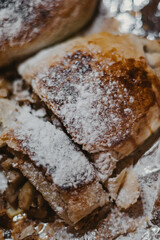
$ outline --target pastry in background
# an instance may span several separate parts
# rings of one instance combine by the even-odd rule
[[[11,1],[7,0],[8,1],[1,1],[0,4],[0,67],[4,66],[9,64],[15,60],[19,59],[34,53],[37,51],[54,43],[62,40],[79,30],[90,20],[96,7],[98,0],[83,0],[80,2],[76,0],[27,0],[29,1],[15,0]]]

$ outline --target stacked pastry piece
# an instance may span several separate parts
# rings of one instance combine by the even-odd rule
[[[13,102],[2,99],[0,103],[1,111],[1,147],[4,148],[10,158],[4,161],[2,165],[6,171],[17,169],[22,173],[49,204],[54,211],[70,225],[74,225],[96,209],[108,204],[108,195],[115,201],[119,207],[126,209],[137,201],[139,194],[138,184],[132,170],[124,170],[117,176],[111,176],[116,166],[117,161],[129,155],[160,127],[160,82],[154,71],[148,64],[144,50],[150,43],[131,35],[117,36],[106,33],[82,38],[78,38],[44,51],[19,66],[19,73],[49,110],[60,120],[63,126],[59,127],[30,113],[26,107],[19,107]]]
[[[96,167],[101,174],[101,180],[104,181],[111,175],[117,160],[127,156],[146,140],[150,135],[158,129],[160,123],[159,114],[159,104],[160,100],[159,91],[159,80],[147,62],[144,48],[150,44],[132,35],[117,36],[106,33],[93,35],[85,38],[79,38],[40,53],[33,58],[20,65],[19,72],[26,82],[32,86],[33,90],[48,107],[60,120],[73,140],[89,153]]]
[[[65,133],[50,123],[37,118],[30,114],[24,109],[16,109],[16,106],[12,102],[0,101],[5,107],[5,112],[1,107],[1,113],[2,111],[6,119],[2,119],[4,128],[7,127],[7,131],[1,136],[2,144],[6,143],[8,147],[8,151],[10,151],[17,157],[8,159],[1,164],[7,172],[8,171],[13,168],[18,168],[23,174],[35,187],[42,195],[50,205],[67,223],[72,224],[77,222],[96,208],[104,205],[107,200],[107,196],[98,182],[94,169],[85,156],[72,142]],[[19,202],[23,198],[19,195]],[[12,120],[8,114],[12,115]],[[8,123],[6,118],[10,119]],[[24,200],[28,196],[24,196]]]

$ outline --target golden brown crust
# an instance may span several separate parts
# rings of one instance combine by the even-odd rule
[[[0,4],[0,66],[3,66],[18,58],[23,57],[35,52],[40,49],[52,44],[65,38],[78,30],[88,22],[92,15],[97,3],[97,0],[89,1],[91,0],[82,0],[80,5],[79,1],[63,0],[60,1],[56,0],[47,0],[43,1],[39,0],[33,1],[34,0],[24,1],[16,0],[12,1],[8,0],[1,3]]]
[[[106,33],[102,33],[83,38],[76,39],[60,46],[61,52],[58,46],[38,55],[20,66],[19,71],[26,81],[30,83],[37,94],[47,105],[61,120],[74,141],[83,146],[83,149],[91,153],[108,150],[118,152],[124,155],[131,153],[136,147],[144,142],[160,125],[159,90],[160,84],[157,77],[149,67],[146,61],[141,40],[136,37],[130,35],[116,36]],[[154,119],[151,115],[154,114]]]
[[[11,153],[16,158],[8,160],[13,168],[18,168],[22,173],[42,195],[56,213],[68,223],[68,224],[73,225],[92,212],[96,209],[108,203],[108,196],[103,189],[93,167],[89,162],[85,155],[79,150],[63,131],[51,124],[23,111],[24,109],[17,106],[11,101],[1,100],[1,109],[6,108],[1,117],[0,115],[0,121],[2,124],[2,133],[0,140],[3,144],[7,146],[7,151]],[[12,116],[12,120],[10,119],[7,123],[6,118],[11,114]]]
[[[20,142],[16,140],[14,135],[12,131],[8,131],[7,134],[2,135],[1,139],[10,147],[10,151],[14,154],[14,153],[19,156],[23,156],[21,159],[16,158],[12,159],[11,163],[13,168],[19,169],[22,173],[33,185],[42,195],[49,204],[54,211],[63,219],[64,219],[67,224],[73,225],[89,214],[95,209],[104,205],[108,203],[108,198],[107,194],[103,191],[102,187],[99,183],[97,178],[87,184],[81,184],[81,186],[75,189],[62,189],[55,185],[51,177],[51,182],[48,176],[45,176],[43,169],[36,167],[33,161],[27,159],[29,158],[22,155],[26,153],[25,149],[22,150]],[[21,152],[17,153],[15,151],[20,151],[21,148]]]

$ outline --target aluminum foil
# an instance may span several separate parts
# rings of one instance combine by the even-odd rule
[[[118,31],[122,33],[131,33],[142,36],[146,37],[149,39],[155,39],[160,38],[160,0],[101,0],[100,8],[97,15],[97,19],[95,19],[92,25],[88,29],[90,33],[102,31],[112,31],[110,32]]]
[[[145,231],[147,232],[143,235],[142,240],[148,240],[148,239],[152,240],[156,239],[160,239],[160,228],[156,226],[154,226],[149,229]]]

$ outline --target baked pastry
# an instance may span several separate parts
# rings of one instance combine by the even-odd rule
[[[18,59],[33,53],[43,48],[56,42],[60,41],[77,31],[85,25],[90,19],[95,9],[98,0],[82,0],[80,4],[78,0],[31,0],[26,1],[18,0],[14,0],[12,1],[8,0],[6,1],[1,1],[0,4],[0,66],[6,65],[10,63],[14,60]]]
[[[48,107],[61,121],[74,142],[82,146],[83,150],[87,151],[91,156],[99,172],[105,174],[106,168],[108,172],[104,179],[111,175],[117,160],[126,156],[132,152],[140,145],[154,132],[160,127],[160,83],[158,77],[151,68],[146,59],[146,53],[144,50],[146,45],[146,41],[133,35],[114,35],[107,33],[101,33],[82,38],[78,38],[44,51],[23,63],[19,67],[19,74],[32,86],[33,90]]]
[[[96,229],[93,228],[93,224],[91,229],[84,233],[84,228],[79,232],[73,230],[73,228],[71,232],[71,227],[67,227],[65,223],[59,218],[55,218],[54,222],[46,223],[38,222],[27,218],[21,214],[16,221],[13,221],[11,229],[12,229],[12,239],[23,239],[28,238],[34,240],[43,240],[45,237],[51,239],[61,239],[68,240],[68,239],[72,240],[76,238],[77,240],[84,239],[89,239],[96,240],[103,239],[112,240],[117,238],[117,237],[130,232],[134,232],[138,228],[146,223],[146,219],[140,213],[138,218],[133,216],[133,212],[139,212],[139,213],[143,212],[140,205],[136,204],[131,210],[127,212],[123,212],[114,207],[112,209],[103,220],[99,222],[93,221],[92,223],[96,224]],[[6,222],[7,227],[9,222],[2,220],[0,226]],[[8,211],[4,205],[3,214]],[[3,200],[0,195],[0,201],[3,205]],[[0,237],[1,235],[1,229],[0,231]],[[3,229],[2,231],[2,237],[3,235]],[[136,237],[134,239],[138,240]]]
[[[1,99],[0,104],[1,115],[0,118],[2,124],[1,143],[1,147],[7,146],[7,151],[13,154],[14,158],[7,159],[2,165],[6,172],[11,169],[19,169],[22,173],[42,195],[54,211],[69,224],[73,225],[89,214],[95,209],[102,206],[108,202],[108,195],[103,189],[97,177],[93,167],[84,154],[80,151],[63,131],[50,123],[36,117],[29,113],[26,107],[22,108],[17,107],[15,103],[7,100]],[[29,186],[25,186],[28,190],[26,194],[32,190],[28,182]],[[19,200],[23,198],[20,195]],[[27,196],[24,198],[26,202]]]

